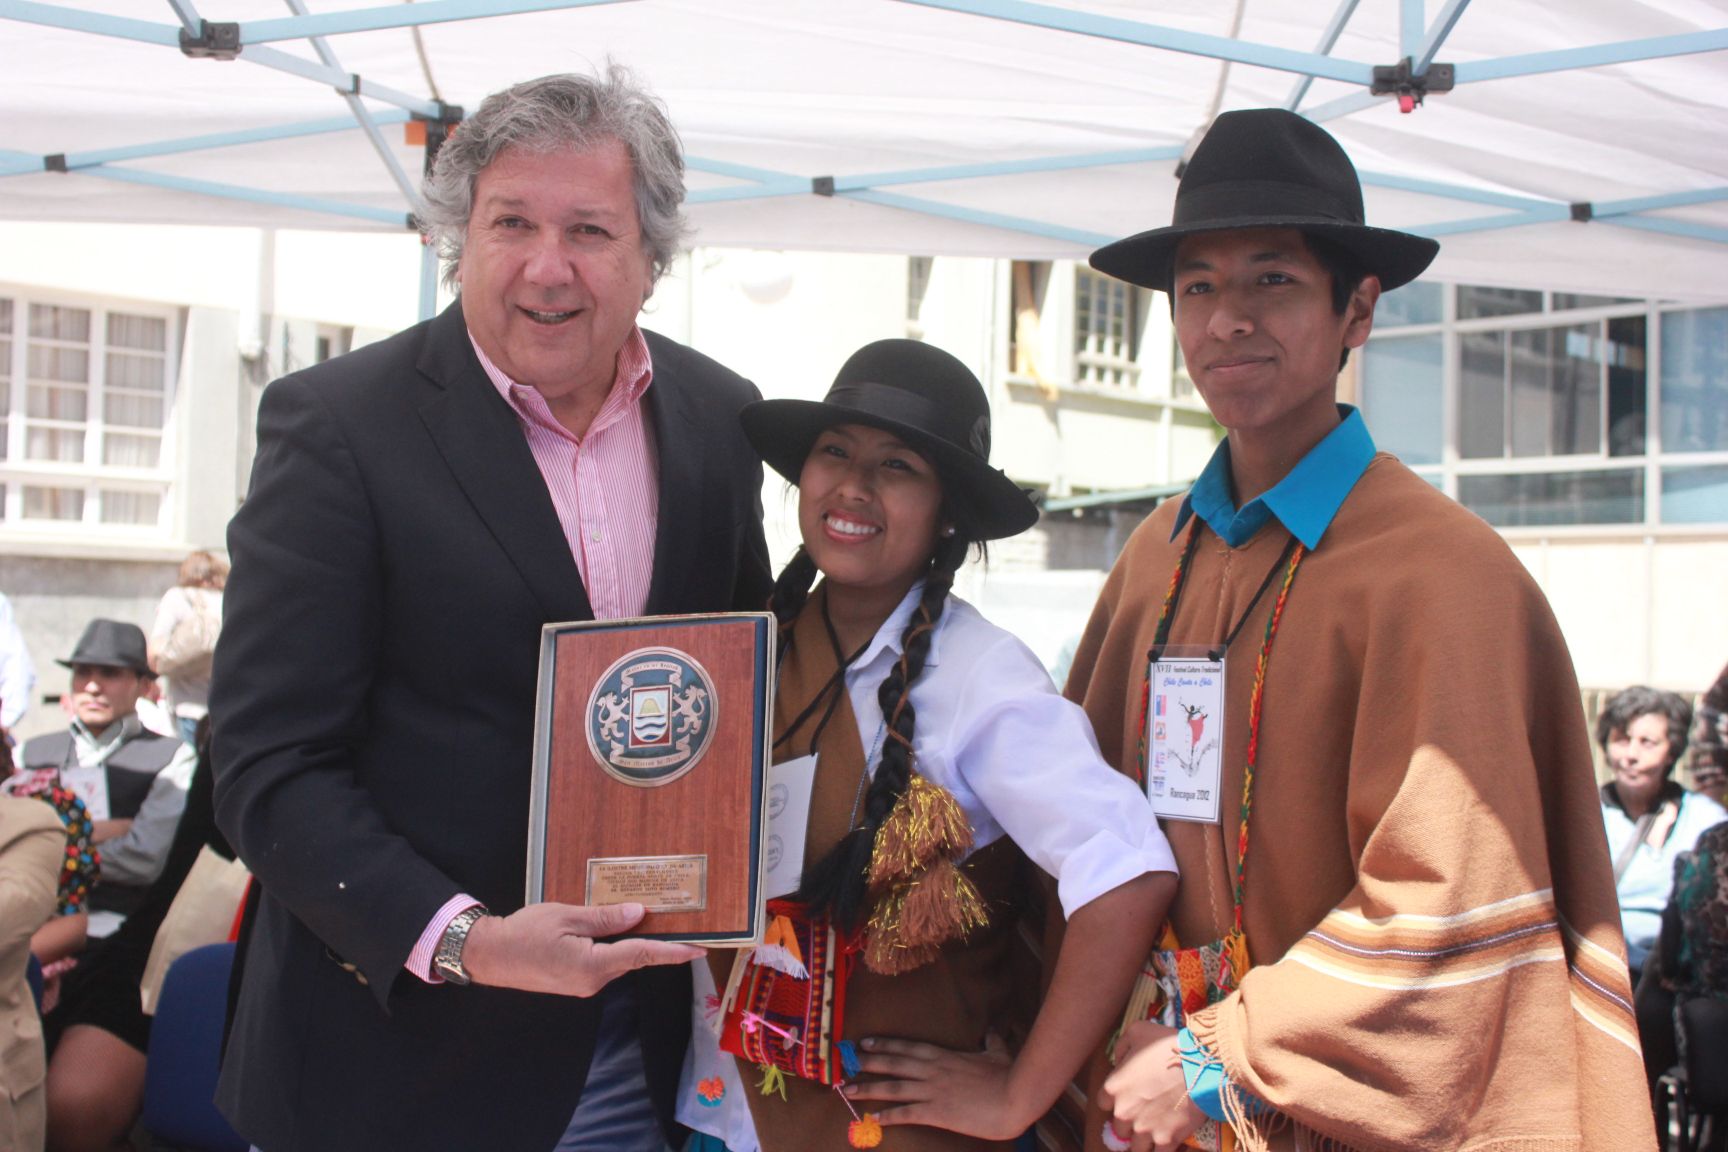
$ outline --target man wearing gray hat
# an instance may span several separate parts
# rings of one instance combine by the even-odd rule
[[[136,904],[145,887],[161,872],[182,813],[196,757],[192,746],[145,729],[135,709],[153,681],[142,630],[135,625],[106,619],[91,620],[70,657],[57,662],[71,670],[70,694],[73,718],[67,730],[39,736],[25,743],[21,759],[24,772],[51,775],[84,798],[101,856],[100,880],[89,897],[91,912],[117,914],[92,919],[91,935],[102,935]]]
[[[1181,179],[1172,224],[1106,246],[1091,257],[1096,269],[1170,295],[1176,335],[1199,394],[1229,435],[1183,500],[1166,502],[1137,529],[1112,571],[1074,659],[1068,690],[1091,715],[1105,758],[1142,780],[1180,864],[1183,882],[1102,1086],[1113,1124],[1093,1126],[1091,1140],[1139,1149],[1228,1146],[1232,1129],[1242,1147],[1565,1150],[1654,1148],[1611,876],[1575,677],[1555,619],[1530,575],[1491,528],[1376,447],[1360,412],[1337,402],[1337,377],[1350,351],[1368,340],[1379,294],[1420,276],[1438,249],[1432,239],[1366,226],[1359,178],[1343,148],[1319,126],[1281,108],[1226,112],[1210,128]]]

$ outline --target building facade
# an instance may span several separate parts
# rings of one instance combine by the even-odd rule
[[[92,615],[133,620],[146,627],[187,551],[221,547],[226,522],[245,493],[258,395],[270,379],[382,337],[415,321],[420,250],[413,238],[226,229],[0,225],[0,591],[12,599],[38,667],[37,697],[24,733],[58,726],[63,657]],[[1586,684],[1606,688],[1641,681],[1697,692],[1728,656],[1728,309],[1419,282],[1385,298],[1374,337],[1344,379],[1380,444],[1498,527],[1550,595]],[[994,413],[993,463],[1046,500],[1040,525],[962,573],[961,589],[1058,669],[1127,533],[1160,498],[1186,487],[1221,434],[1195,395],[1172,339],[1166,299],[1073,263],[696,249],[658,285],[642,322],[738,368],[771,397],[819,397],[849,352],[885,335],[926,339],[955,353],[985,380]],[[771,546],[782,559],[795,547],[795,507],[785,484],[771,478],[764,492]]]

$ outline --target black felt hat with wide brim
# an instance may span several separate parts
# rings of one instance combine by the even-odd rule
[[[1040,513],[1030,496],[1000,470],[989,466],[990,414],[984,389],[974,374],[953,355],[919,341],[892,338],[866,345],[846,360],[823,401],[777,399],[746,404],[740,416],[746,436],[767,464],[795,485],[817,437],[826,429],[845,424],[863,424],[890,431],[930,461],[942,482],[945,508],[969,540],[990,540],[1011,537],[1034,525]]]
[[[1351,254],[1388,292],[1413,280],[1427,268],[1440,248],[1435,240],[1402,232],[1366,226],[1359,178],[1347,154],[1332,136],[1315,123],[1284,109],[1249,109],[1220,114],[1198,146],[1180,181],[1170,226],[1143,232],[1098,249],[1090,257],[1091,267],[1129,283],[1168,292],[1173,282],[1173,259],[1179,242],[1190,235],[1229,229],[1291,228],[1327,239]]]

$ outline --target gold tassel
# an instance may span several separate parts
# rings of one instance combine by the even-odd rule
[[[973,840],[972,831],[957,800],[946,790],[913,772],[905,790],[878,829],[873,846],[869,881],[872,888],[880,888],[897,880],[910,879],[940,858],[959,858],[971,849]]]
[[[854,1120],[848,1125],[848,1135],[849,1143],[853,1148],[868,1149],[877,1147],[882,1143],[883,1133],[881,1125],[873,1113],[866,1113],[861,1117]]]
[[[948,859],[940,859],[908,887],[901,904],[899,934],[902,942],[907,946],[937,945],[963,938],[988,922],[981,897],[973,883]]]

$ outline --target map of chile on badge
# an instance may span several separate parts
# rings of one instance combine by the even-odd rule
[[[712,679],[690,655],[675,649],[655,647],[633,650],[612,664],[596,684],[587,706],[587,742],[597,761],[613,777],[632,786],[649,787],[667,784],[690,771],[710,747],[717,713]]]

